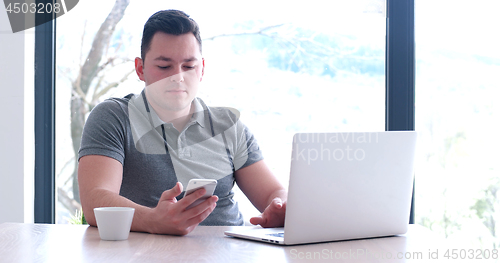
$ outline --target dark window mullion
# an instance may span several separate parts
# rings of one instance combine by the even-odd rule
[[[414,13],[414,0],[387,0],[386,59],[386,131],[415,130],[415,52]],[[414,224],[414,199],[415,193],[413,193],[410,216],[409,223]]]
[[[55,223],[55,19],[35,27],[35,177],[34,181],[35,185],[34,202],[34,223]],[[38,21],[46,16],[54,15],[50,13],[37,13],[35,19]],[[39,2],[53,2],[50,0],[44,0]]]

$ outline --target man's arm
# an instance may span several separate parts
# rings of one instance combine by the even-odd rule
[[[80,158],[78,170],[78,179],[80,191],[80,197],[84,214],[87,221],[90,225],[96,226],[96,224],[93,208],[115,206],[135,208],[134,218],[132,224],[131,230],[136,231],[163,234],[185,235],[190,232],[212,212],[216,205],[217,197],[213,196],[199,205],[188,210],[184,209],[204,194],[205,190],[201,189],[177,202],[176,198],[182,191],[182,186],[179,182],[171,189],[164,191],[156,207],[152,208],[139,205],[126,198],[119,195],[123,173],[123,168],[121,163],[113,158],[96,155],[89,155]]]
[[[253,224],[259,224],[264,227],[278,227],[284,225],[285,214],[286,208],[287,192],[277,179],[272,173],[263,160],[262,160],[243,168],[235,171],[235,175],[236,181],[239,187],[257,209],[262,212],[262,216],[250,218],[250,222]]]

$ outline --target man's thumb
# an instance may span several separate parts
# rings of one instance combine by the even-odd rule
[[[164,191],[161,196],[160,201],[168,200],[172,200],[175,202],[177,201],[176,197],[182,193],[183,188],[182,183],[178,182],[177,182],[175,186],[172,188]]]

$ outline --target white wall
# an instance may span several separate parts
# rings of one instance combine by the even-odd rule
[[[0,107],[0,222],[33,222],[33,138],[33,121],[32,117],[33,85],[33,66],[27,68],[27,73],[32,73],[25,79],[25,61],[32,64],[33,60],[31,51],[25,55],[25,35],[31,42],[33,37],[33,31],[27,32],[12,33],[4,5],[0,3],[0,92],[2,99]],[[24,110],[27,105],[28,111]],[[31,50],[34,45],[31,43]]]

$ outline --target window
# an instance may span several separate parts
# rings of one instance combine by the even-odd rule
[[[438,1],[418,0],[415,5],[416,55],[416,128],[420,135],[417,155],[416,176],[416,223],[423,225],[447,238],[460,240],[470,247],[498,248],[500,244],[499,233],[495,226],[497,220],[499,220],[500,202],[496,194],[500,186],[498,154],[496,150],[500,147],[500,140],[497,134],[497,129],[500,112],[497,100],[499,94],[498,73],[500,69],[500,54],[498,50],[500,43],[497,32],[500,19],[494,10],[500,9],[498,1],[491,0],[469,1]]]
[[[85,88],[76,86],[83,84],[79,72],[87,57],[95,34],[113,6],[112,2],[103,3],[97,11],[91,3],[81,2],[68,14],[58,19],[57,38],[57,58],[56,169],[58,201],[57,206],[57,223],[64,223],[79,207],[74,180],[76,171],[75,149],[79,148],[78,133],[89,110],[97,103],[109,97],[121,97],[129,93],[139,93],[145,85],[135,76],[133,59],[140,54],[140,40],[143,26],[149,16],[158,10],[171,8],[185,11],[199,23],[203,39],[203,54],[206,60],[205,74],[199,96],[209,105],[234,107],[240,111],[242,120],[251,130],[258,140],[268,164],[285,186],[288,182],[288,178],[292,135],[297,132],[320,131],[384,131],[385,120],[385,0],[358,0],[354,1],[314,1],[307,5],[291,5],[287,2],[277,1],[254,2],[241,6],[229,1],[222,1],[215,5],[213,1],[178,2],[167,5],[154,1],[146,2],[131,1],[105,48],[99,65],[102,69]],[[240,206],[247,219],[256,213],[245,198],[239,198]],[[329,8],[317,8],[327,4]]]

